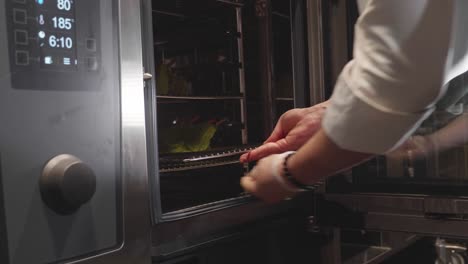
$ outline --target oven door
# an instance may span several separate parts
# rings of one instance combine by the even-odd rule
[[[307,79],[306,56],[305,1],[255,1],[251,0],[239,1],[209,0],[197,1],[148,0],[144,2],[144,64],[149,76],[155,76],[146,82],[146,99],[149,146],[153,217],[155,223],[178,220],[253,202],[253,198],[244,193],[239,182],[250,166],[239,163],[239,156],[264,141],[271,132],[274,124],[281,114],[295,106],[305,106],[308,102],[306,85]]]
[[[268,205],[244,193],[240,185],[240,179],[250,167],[239,163],[239,156],[265,140],[276,120],[281,114],[296,105],[303,106],[307,101],[305,86],[307,75],[305,61],[295,60],[296,56],[305,59],[305,1],[205,0],[200,1],[186,0],[148,0],[144,2],[144,69],[155,78],[146,81],[146,98],[148,130],[148,138],[153,217],[153,257],[166,260],[191,250],[196,251],[232,232],[246,233],[244,227],[260,220],[267,226],[271,224],[273,218],[283,214],[294,214],[299,211],[309,211],[312,205],[310,192],[300,199],[275,206]]]
[[[140,6],[138,1],[84,0],[80,1],[66,0],[1,0],[0,5],[0,243],[0,263],[61,263],[65,262],[108,263],[149,263],[149,222],[146,168],[145,135],[140,20]]]
[[[381,156],[334,177],[329,178],[323,190],[326,208],[338,208],[342,210],[325,211],[320,216],[326,224],[333,224],[343,227],[354,227],[381,230],[391,230],[443,236],[467,236],[466,228],[468,224],[466,220],[468,199],[468,154],[466,144],[468,129],[466,88],[468,83],[465,72],[448,83],[448,92],[438,104],[435,112],[417,130],[410,140],[397,150]],[[331,47],[324,58],[327,65],[325,79],[326,87],[332,87],[342,67],[351,59],[352,53],[353,26],[357,17],[357,10],[352,1],[335,1],[324,6],[324,24],[329,25],[324,36],[325,45]],[[331,95],[332,89],[324,89],[314,92],[327,96]],[[351,217],[355,213],[356,218]]]

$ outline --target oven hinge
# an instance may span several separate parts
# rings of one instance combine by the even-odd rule
[[[435,243],[435,247],[437,255],[437,259],[436,264],[461,264],[465,263],[465,258],[464,260],[463,254],[465,254],[467,249],[466,246],[459,244],[453,243],[449,243],[445,240],[438,237]]]

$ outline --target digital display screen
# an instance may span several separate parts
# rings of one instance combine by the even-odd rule
[[[75,0],[35,0],[36,5],[37,33],[37,37],[39,48],[39,58],[41,68],[59,70],[76,70],[78,62],[77,55],[76,25],[75,10]]]
[[[62,90],[82,90],[91,89],[99,80],[99,74],[102,64],[101,43],[102,39],[101,32],[102,27],[100,13],[102,0],[4,0],[7,27],[9,64],[12,75],[11,80],[13,89]],[[91,85],[82,85],[84,80]],[[42,82],[44,85],[35,85]],[[110,34],[106,32],[106,36]]]

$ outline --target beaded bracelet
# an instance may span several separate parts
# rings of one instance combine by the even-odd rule
[[[287,162],[290,157],[296,153],[294,152],[289,152],[285,157],[283,163],[283,173],[284,177],[288,180],[289,183],[297,188],[304,190],[312,190],[315,189],[311,186],[310,186],[303,184],[295,179],[290,172],[287,166]]]
[[[288,182],[285,177],[284,178],[281,174],[282,170],[278,168],[283,165],[282,164],[283,158],[287,153],[282,153],[284,154],[278,154],[280,155],[274,157],[272,161],[271,172],[273,176],[283,189],[291,193],[295,193],[303,191],[302,189],[294,187],[294,186],[289,183]]]

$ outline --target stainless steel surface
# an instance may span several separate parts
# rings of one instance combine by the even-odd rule
[[[244,6],[243,5],[243,3],[241,2],[226,0],[216,0],[216,1],[228,4],[234,5],[240,7]]]
[[[323,0],[307,0],[307,23],[308,39],[309,65],[310,99],[311,105],[319,103],[325,100],[325,61],[324,38],[324,29],[323,20],[324,12],[322,4]]]
[[[245,100],[243,96],[174,96],[160,95],[155,96],[159,99],[170,99],[189,100]]]
[[[150,80],[153,78],[153,75],[149,73],[144,73],[144,79],[145,81]]]
[[[390,251],[391,251],[391,248],[386,247],[374,246],[363,246],[351,244],[343,244],[342,246],[351,250],[355,249],[354,250],[359,252],[359,253],[349,259],[348,259],[343,263],[346,264],[369,264],[380,263],[381,261],[382,256],[386,254]]]
[[[438,197],[433,197],[426,195],[410,195],[374,194],[325,194],[325,200],[333,202],[334,206],[339,205],[339,210],[321,211],[321,217],[326,219],[330,224],[350,228],[357,228],[370,230],[387,231],[406,232],[416,234],[459,238],[468,236],[468,221],[465,220],[468,210],[468,201],[467,197],[456,197],[452,198]]]
[[[52,87],[54,81],[35,84],[20,91],[12,89],[10,80],[12,75],[4,51],[8,50],[5,7],[6,0],[0,0],[0,76],[0,118],[3,128],[0,132],[0,196],[0,262],[11,264],[50,263],[127,263],[144,264],[151,263],[150,250],[150,223],[143,86],[141,39],[140,2],[131,0],[113,0],[87,1],[100,6],[100,10],[90,10],[89,15],[98,13],[99,23],[90,27],[96,35],[101,34],[105,44],[102,49],[99,68],[88,68],[100,77],[98,84],[83,91],[70,91],[61,85],[60,90],[36,89],[34,86]],[[82,206],[77,213],[65,216],[56,214],[45,206],[40,198],[38,183],[40,171],[47,160],[60,153],[71,153],[78,156],[93,168],[98,179],[96,193],[89,203]],[[118,33],[120,37],[120,43],[111,41]],[[86,78],[82,76],[79,83],[84,85]],[[22,1],[8,1],[15,4],[22,4]],[[26,1],[33,6],[36,1]],[[119,47],[119,54],[112,44]],[[118,11],[118,16],[114,16],[113,11]]]
[[[273,89],[274,81],[274,74],[273,39],[272,18],[271,20],[272,2],[270,1],[256,1],[256,14],[258,22],[258,39],[259,45],[258,54],[258,62],[261,66],[257,78],[259,78],[262,116],[263,116],[262,121],[263,137],[268,138],[274,127],[274,121],[276,117],[276,102],[274,98],[275,89]]]
[[[33,37],[40,23],[35,19],[39,14],[39,1],[12,1],[0,0],[0,124],[1,185],[0,225],[2,230],[0,239],[8,244],[0,250],[0,262],[14,264],[46,263],[71,261],[100,252],[107,252],[120,247],[123,235],[121,225],[123,221],[121,207],[121,160],[120,93],[118,51],[118,29],[117,2],[109,0],[88,0],[74,1],[67,16],[75,16],[76,29],[75,33],[60,33],[74,36],[69,39],[74,45],[78,62],[75,69],[64,69],[65,65],[71,66],[71,56],[62,50],[41,49],[37,41],[30,40],[27,45],[19,44],[9,31],[22,30]],[[79,157],[95,172],[97,183],[93,198],[70,215],[57,214],[42,201],[39,180],[43,167],[50,159],[62,153],[69,153]],[[62,66],[47,68],[44,54],[64,55]],[[19,49],[31,53],[29,65],[19,64],[13,59]],[[17,9],[26,10],[29,18],[22,24],[9,20]],[[46,1],[42,8],[50,14],[57,15],[59,1]],[[87,46],[87,38],[93,38],[94,45]],[[85,63],[87,56],[95,56],[91,63]],[[22,73],[29,76],[23,78]]]
[[[350,1],[344,0],[337,0],[335,1],[330,1],[322,2],[322,11],[325,2],[327,6],[326,12],[323,12],[323,17],[328,25],[327,30],[328,39],[326,39],[326,45],[328,45],[330,50],[329,57],[327,61],[330,78],[328,85],[333,85],[344,67],[349,60],[348,50],[350,45],[348,38],[348,14],[347,14],[350,3]]]
[[[239,163],[239,156],[249,151],[253,150],[256,146],[248,146],[250,147],[234,148],[226,148],[196,153],[178,153],[161,156],[161,159],[159,161],[160,172],[169,172],[182,171],[220,166]]]
[[[172,16],[184,19],[187,17],[185,15],[172,12],[163,11],[157,10],[153,10],[154,13],[166,15]]]
[[[239,37],[237,42],[238,46],[238,53],[239,61],[242,66],[239,70],[239,90],[242,95],[242,98],[240,102],[241,121],[244,126],[242,130],[242,143],[247,145],[248,141],[248,137],[247,116],[247,105],[246,94],[245,71],[245,63],[244,52],[243,37],[242,14],[242,8],[237,6],[236,10],[237,26],[237,30],[241,37]]]
[[[190,170],[206,168],[211,168],[221,166],[240,163],[239,162],[238,160],[235,161],[230,161],[213,163],[201,164],[193,165],[189,165],[181,167],[165,168],[161,168],[159,171],[160,173],[173,172],[187,171]]]
[[[313,67],[315,65],[308,65],[307,60],[307,52],[308,46],[307,41],[307,26],[305,23],[307,20],[306,16],[307,16],[306,10],[307,4],[306,0],[294,0],[290,2],[291,4],[291,36],[292,46],[293,76],[294,98],[294,108],[302,108],[310,105],[309,98],[309,78],[307,68]]]
[[[140,1],[126,0],[119,0],[119,19],[121,79],[122,93],[121,101],[122,105],[122,168],[123,178],[122,187],[124,192],[123,199],[123,224],[124,241],[118,249],[112,252],[90,257],[83,262],[93,264],[103,263],[126,264],[146,264],[151,263],[151,255],[150,251],[151,243],[150,233],[151,233],[148,180],[146,142],[143,80],[142,70],[141,5]]]
[[[347,242],[342,243],[342,247],[345,255],[343,263],[346,264],[371,264],[384,263],[384,261],[389,260],[392,262],[392,257],[419,241],[422,238],[408,233],[390,232],[368,232],[365,230],[352,230],[356,233],[359,232],[362,237],[354,237],[354,239],[345,239]],[[346,237],[346,232],[350,232],[350,230],[344,230]]]
[[[275,100],[280,101],[294,101],[294,98],[284,97],[278,97],[276,98],[275,99]]]
[[[466,262],[460,253],[466,253],[467,248],[465,246],[448,242],[445,239],[437,238],[435,245],[437,255],[437,259],[436,263],[439,264],[462,264]]]
[[[247,148],[245,149],[240,149],[231,151],[214,153],[209,155],[196,157],[189,158],[183,159],[183,162],[194,162],[199,161],[216,159],[220,158],[229,157],[237,155],[242,154],[251,150],[253,150],[251,148]]]

